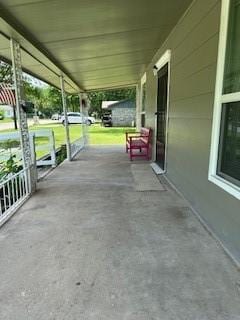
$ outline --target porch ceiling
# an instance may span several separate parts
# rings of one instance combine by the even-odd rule
[[[66,88],[68,92],[75,92],[80,89],[87,90],[131,85],[136,83],[144,71],[145,66],[150,62],[154,54],[188,6],[192,0],[154,0],[148,1],[142,0],[21,0],[1,0],[0,9],[1,13],[0,28],[3,35],[0,39],[1,57],[10,60],[10,53],[7,42],[4,36],[13,37],[20,41],[23,50],[23,67],[31,73],[52,84],[59,87],[58,76],[62,70],[66,76],[67,83]]]

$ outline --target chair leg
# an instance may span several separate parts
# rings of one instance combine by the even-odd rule
[[[151,149],[147,148],[147,160],[150,160],[150,150]]]
[[[133,155],[131,147],[130,148],[130,161],[134,160],[133,159]]]

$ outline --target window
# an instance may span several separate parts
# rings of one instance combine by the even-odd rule
[[[146,99],[146,73],[145,73],[142,78],[141,80],[141,84],[140,101],[140,107],[141,123],[141,127],[145,127],[145,115]]]
[[[141,127],[145,127],[145,113],[142,113],[141,116]]]
[[[217,171],[218,175],[234,183],[238,186],[240,186],[240,102],[234,102],[223,104],[222,109],[221,129],[220,136],[219,151]]]
[[[213,121],[213,126],[211,152],[209,172],[209,180],[215,183],[239,199],[240,199],[240,0],[222,0],[222,14],[220,34],[218,65],[216,85],[215,102]]]
[[[223,86],[223,93],[226,94],[240,92],[240,0],[231,0],[229,10],[229,17],[227,37],[227,41],[225,61],[225,66]]]

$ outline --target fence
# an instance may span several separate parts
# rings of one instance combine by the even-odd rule
[[[71,159],[73,159],[83,148],[85,143],[84,141],[84,137],[81,137],[70,144],[71,154]]]
[[[15,174],[10,176],[4,181],[0,183],[0,226],[8,220],[15,212],[29,197],[31,193],[30,168],[26,168]]]
[[[29,167],[23,169],[17,173],[8,175],[6,179],[0,182],[0,226],[6,222],[16,211],[30,196],[36,186],[36,165],[39,166],[49,165],[56,166],[56,155],[54,134],[52,130],[38,130],[29,132],[30,138],[30,143],[32,151],[32,156],[33,164]],[[86,142],[86,138],[84,134],[82,137],[71,143],[71,158],[73,159],[84,146]],[[8,133],[0,134],[0,141],[2,142],[10,140],[19,142],[20,138],[18,131],[13,133]],[[19,161],[22,159],[22,154],[19,146],[15,146],[11,152],[15,155]],[[36,160],[35,155],[36,152],[42,152],[44,151],[51,156],[47,159],[41,158]],[[0,160],[8,160],[10,155],[3,151],[0,155]],[[47,141],[47,143],[42,143]]]
[[[46,152],[42,155],[50,155],[50,157],[46,159],[47,158],[41,158],[40,156],[39,160],[37,155],[36,165],[39,166],[46,166],[50,165],[53,167],[57,166],[56,165],[56,156],[55,141],[54,134],[53,130],[45,130],[47,129],[43,130],[30,131],[30,139],[34,134],[35,138],[35,141],[37,142],[43,138],[43,139],[47,140],[47,143],[35,143],[35,149],[36,153],[45,151]]]
[[[56,166],[56,157],[55,142],[54,133],[52,130],[43,130],[29,131],[30,140],[32,148],[32,153],[34,152],[34,148],[37,154],[42,152],[44,156],[45,155],[48,154],[50,155],[50,159],[44,159],[40,157],[36,161],[36,165],[39,166],[46,166],[50,165],[54,167]],[[10,132],[12,133],[8,133],[0,134],[0,140],[1,142],[10,140],[14,140],[19,141],[20,139],[19,132]],[[17,159],[21,159],[22,155],[20,148],[13,148],[15,149],[11,152],[16,155]],[[0,160],[6,160],[9,158],[9,154],[5,151],[0,153]],[[33,141],[35,138],[35,142],[41,142],[39,143],[34,143]]]

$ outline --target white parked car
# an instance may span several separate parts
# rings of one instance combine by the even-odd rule
[[[61,116],[60,115],[56,113],[57,114],[53,114],[51,117],[51,120],[59,120]]]
[[[77,112],[68,112],[67,115],[68,120],[68,124],[80,124],[85,123],[89,125],[94,124],[95,122],[95,118],[90,116],[86,117],[82,116],[81,113]],[[64,114],[62,114],[60,120],[60,122],[64,125],[65,123],[65,119]]]

